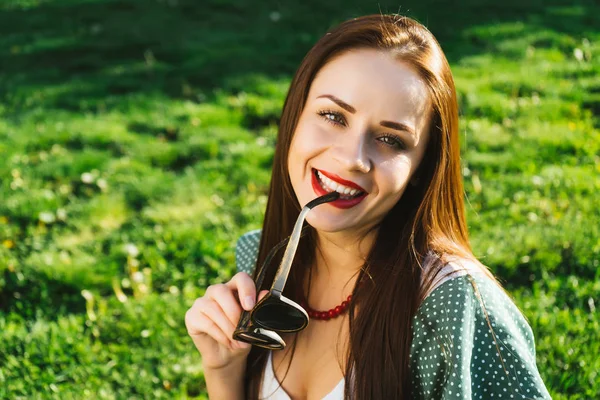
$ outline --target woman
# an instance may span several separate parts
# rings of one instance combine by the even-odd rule
[[[373,15],[346,21],[321,38],[303,60],[291,84],[282,113],[263,230],[246,233],[238,242],[236,253],[239,272],[226,284],[212,285],[186,314],[186,326],[202,358],[210,398],[402,399],[407,398],[550,398],[536,368],[533,335],[526,321],[492,275],[471,253],[465,219],[458,136],[458,112],[454,82],[446,59],[432,33],[409,17]],[[330,309],[332,318],[314,318],[303,332],[282,336],[288,345],[283,351],[269,351],[230,339],[243,309],[251,310],[257,299],[252,273],[276,244],[290,233],[302,205],[334,189],[343,194],[340,200],[314,208],[306,217],[311,230],[301,241],[286,288],[286,297],[305,305],[311,315],[322,316]],[[275,270],[267,272],[263,291],[271,284]]]

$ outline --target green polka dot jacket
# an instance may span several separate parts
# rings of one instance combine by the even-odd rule
[[[551,399],[536,367],[534,336],[528,323],[510,298],[483,274],[473,273],[449,278],[441,283],[426,297],[413,320],[413,335],[410,358],[414,399]],[[237,270],[245,272],[252,276],[258,252],[261,230],[254,230],[243,235],[237,242],[236,251]],[[473,286],[472,281],[476,283],[479,296]],[[485,318],[486,311],[489,321]]]

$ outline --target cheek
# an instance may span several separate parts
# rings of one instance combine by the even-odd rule
[[[315,156],[328,147],[332,139],[326,131],[317,125],[309,123],[300,123],[295,131],[290,148],[290,156],[296,157],[296,161],[306,161],[307,159]]]
[[[402,158],[397,160],[384,163],[380,165],[381,184],[380,188],[382,192],[386,192],[386,194],[394,196],[395,194],[399,197],[408,183],[410,177],[411,167],[410,159]]]

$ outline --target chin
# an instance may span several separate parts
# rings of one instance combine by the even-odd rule
[[[316,208],[308,214],[306,218],[306,222],[318,231],[323,232],[330,233],[334,233],[338,232],[347,231],[354,228],[356,228],[348,225],[349,221],[341,216],[322,213],[316,213]]]
[[[334,232],[338,230],[341,221],[339,219],[335,219],[325,215],[319,214],[315,207],[306,217],[306,222],[314,228],[319,231],[330,232]]]

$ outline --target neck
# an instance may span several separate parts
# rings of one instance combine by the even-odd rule
[[[309,304],[314,308],[325,309],[336,305],[345,299],[352,291],[360,270],[363,266],[374,241],[376,231],[367,233],[349,234],[340,232],[330,233],[317,231],[317,240],[311,277],[310,292],[308,296]]]
[[[364,233],[356,234],[317,232],[317,242],[315,258],[315,272],[320,275],[330,278],[334,278],[348,276],[356,274],[363,265],[372,246],[375,232],[371,232],[365,236]]]

